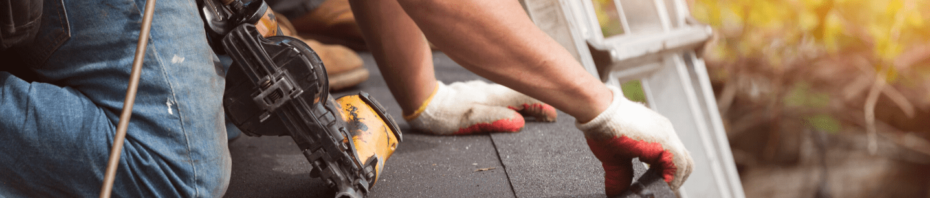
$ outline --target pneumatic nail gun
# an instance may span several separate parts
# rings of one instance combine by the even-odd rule
[[[277,35],[279,30],[273,13],[263,0],[244,2],[240,0],[199,0],[198,4],[211,45],[217,53],[229,55],[234,62],[227,73],[223,105],[230,120],[245,133],[252,136],[271,135],[292,137],[312,166],[311,177],[320,178],[337,192],[336,197],[365,197],[380,175],[386,161],[394,151],[402,139],[401,133],[392,117],[388,115],[380,104],[364,92],[335,99],[328,92],[328,82],[324,65],[316,53],[306,44],[295,38]]]

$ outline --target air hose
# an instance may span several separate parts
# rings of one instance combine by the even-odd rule
[[[133,62],[130,79],[126,93],[124,103],[118,124],[117,131],[115,135],[108,162],[103,183],[100,193],[100,198],[108,198],[110,197],[123,146],[123,144],[131,115],[141,73],[142,66],[150,32],[151,23],[153,15],[154,7],[156,0],[147,0],[145,5],[141,29]]]

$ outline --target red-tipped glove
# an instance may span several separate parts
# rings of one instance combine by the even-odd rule
[[[631,160],[636,157],[655,168],[661,168],[662,176],[672,190],[677,190],[691,173],[693,166],[693,161],[689,153],[685,148],[675,132],[669,120],[639,103],[630,101],[623,96],[619,89],[613,86],[608,86],[614,93],[613,101],[607,109],[595,118],[587,123],[576,123],[576,127],[584,132],[589,146],[596,157],[601,161],[605,171],[605,180],[606,192],[608,196],[617,196],[630,186],[633,176],[633,169],[631,165]]]
[[[496,84],[489,84],[478,80],[466,82],[457,82],[447,86],[441,82],[437,83],[436,89],[414,114],[403,116],[413,128],[425,132],[440,135],[461,135],[494,132],[516,132],[522,129],[525,123],[523,115],[535,117],[537,121],[554,121],[557,116],[555,109],[549,105],[503,86]]]

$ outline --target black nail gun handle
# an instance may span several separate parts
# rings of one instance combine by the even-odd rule
[[[396,149],[402,138],[401,133],[395,122],[378,102],[365,93],[334,98],[328,93],[328,82],[324,65],[318,55],[305,43],[295,38],[284,36],[265,37],[251,24],[245,23],[230,31],[222,40],[223,48],[234,61],[227,73],[223,105],[230,121],[246,134],[252,136],[289,136],[293,139],[312,166],[311,177],[322,179],[330,188],[335,189],[339,198],[360,198],[366,196],[379,177],[386,161]]]

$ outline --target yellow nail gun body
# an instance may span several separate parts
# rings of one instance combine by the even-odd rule
[[[245,133],[252,136],[271,135],[292,137],[312,166],[311,177],[318,177],[337,192],[336,197],[365,197],[380,175],[386,161],[395,150],[402,139],[401,133],[392,117],[388,115],[380,104],[364,92],[335,99],[328,92],[328,82],[324,65],[316,53],[306,44],[295,38],[275,35],[279,31],[274,15],[262,0],[257,0],[246,3],[235,0],[200,0],[199,4],[211,44],[215,51],[229,55],[234,61],[227,74],[224,105],[228,118]]]

